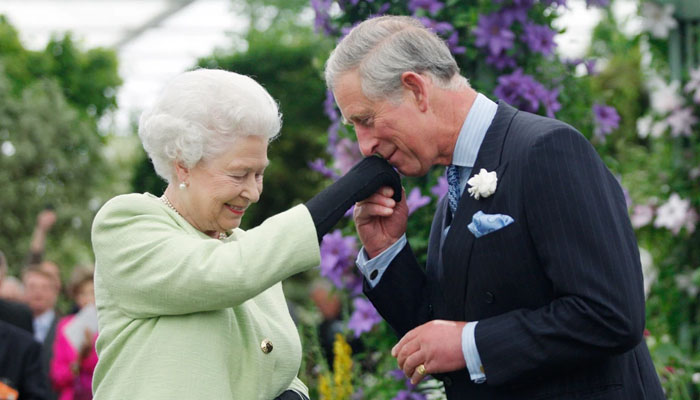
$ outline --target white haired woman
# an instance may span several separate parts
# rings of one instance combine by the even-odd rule
[[[291,275],[319,265],[319,240],[353,204],[387,185],[401,198],[399,175],[383,160],[372,156],[361,161],[350,172],[303,205],[296,206],[245,232],[238,228],[247,208],[261,196],[268,144],[279,132],[281,121],[275,100],[253,79],[231,72],[203,69],[180,74],[166,88],[157,103],[140,118],[139,136],[158,174],[169,182],[164,194],[159,197],[146,193],[121,195],[110,200],[99,211],[93,223],[92,238],[96,260],[95,289],[100,335],[96,344],[99,360],[93,377],[94,399],[307,399],[307,388],[297,377],[302,355],[298,333],[287,309],[280,282]]]

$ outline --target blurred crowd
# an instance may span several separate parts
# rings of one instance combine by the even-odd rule
[[[93,371],[97,361],[94,345],[97,335],[97,329],[92,266],[75,266],[65,273],[70,277],[64,283],[59,265],[44,257],[47,237],[58,216],[52,209],[46,209],[39,213],[32,236],[29,252],[18,276],[9,275],[9,267],[6,258],[0,248],[0,400],[38,400],[42,399],[75,400],[92,399],[91,384]],[[61,311],[57,305],[60,298],[69,300]]]

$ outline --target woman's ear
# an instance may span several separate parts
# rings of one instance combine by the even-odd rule
[[[410,92],[413,100],[418,107],[420,111],[425,112],[428,108],[428,88],[429,82],[425,76],[411,71],[406,71],[401,76],[402,86]]]
[[[189,186],[189,180],[190,172],[189,168],[184,165],[181,161],[174,161],[175,168],[175,172],[177,179],[178,183],[184,183]]]

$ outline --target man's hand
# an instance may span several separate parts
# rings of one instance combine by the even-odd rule
[[[55,224],[57,217],[55,211],[49,209],[45,209],[39,213],[37,217],[37,229],[43,232],[47,232]]]
[[[398,365],[415,385],[426,376],[418,373],[415,368],[422,364],[425,368],[426,374],[449,372],[465,368],[466,364],[461,345],[462,331],[467,322],[456,321],[433,320],[415,328],[407,333],[392,350],[391,355],[397,358]]]
[[[397,203],[393,198],[394,190],[389,187],[383,187],[379,191],[363,201],[357,203],[354,212],[354,218],[357,231],[360,238],[370,259],[375,257],[398,240],[405,233],[408,217],[408,209],[406,201],[405,191],[402,189],[401,201]]]

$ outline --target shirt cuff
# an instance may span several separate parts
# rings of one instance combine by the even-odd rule
[[[383,274],[393,260],[406,245],[406,235],[404,234],[396,242],[372,259],[369,259],[364,247],[359,251],[356,260],[356,265],[369,283],[369,287],[373,288],[378,284]]]
[[[485,382],[486,378],[484,371],[475,341],[475,328],[479,321],[475,322],[468,322],[463,329],[462,334],[462,350],[466,363],[467,368],[470,375],[470,379],[477,384]]]

